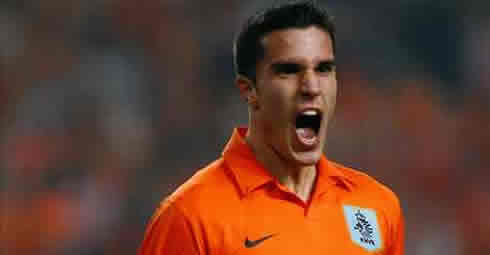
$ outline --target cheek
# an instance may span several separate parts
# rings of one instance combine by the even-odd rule
[[[330,105],[335,106],[337,95],[337,90],[335,85],[334,87],[330,88],[327,94],[327,99],[328,99],[327,103]]]
[[[332,113],[334,110],[336,104],[337,92],[337,86],[336,81],[330,81],[328,85],[325,88],[324,94],[323,95],[326,109],[327,107],[328,109],[329,114],[333,114]]]
[[[286,114],[287,110],[294,101],[292,96],[294,91],[289,91],[290,85],[281,83],[279,84],[271,83],[267,91],[264,91],[264,97],[262,98],[262,102],[266,108],[267,107],[266,111],[276,114],[276,118],[282,116],[280,115]]]
[[[337,96],[337,83],[335,79],[334,78],[330,78],[333,80],[328,81],[325,90],[325,94],[326,98],[334,103]],[[330,105],[330,102],[326,102],[329,103]]]

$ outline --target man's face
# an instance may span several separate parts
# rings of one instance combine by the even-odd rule
[[[275,31],[264,37],[262,41],[265,51],[264,57],[257,65],[256,86],[257,106],[254,112],[257,130],[268,147],[272,149],[280,158],[298,166],[314,165],[320,159],[326,138],[328,122],[333,114],[336,101],[337,86],[332,42],[328,33],[316,27],[312,26],[304,29],[298,28]]]

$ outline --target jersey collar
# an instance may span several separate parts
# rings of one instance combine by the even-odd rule
[[[231,137],[224,149],[222,155],[240,189],[241,193],[246,196],[250,192],[259,188],[269,183],[275,182],[276,178],[271,175],[257,160],[252,150],[245,140],[247,128],[235,128]],[[351,192],[354,184],[341,170],[337,165],[327,160],[323,155],[317,165],[318,173],[316,187],[317,192],[322,193],[328,189],[332,184],[340,186]]]

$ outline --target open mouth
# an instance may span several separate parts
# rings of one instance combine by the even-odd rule
[[[318,134],[322,120],[322,116],[320,112],[316,110],[308,110],[302,112],[297,115],[296,120],[296,132],[300,142],[306,145],[312,145],[316,143]]]

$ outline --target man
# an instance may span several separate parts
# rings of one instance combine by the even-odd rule
[[[270,9],[249,19],[236,40],[234,53],[237,76],[236,84],[249,107],[249,127],[235,130],[221,157],[200,171],[162,202],[149,224],[140,252],[141,255],[160,254],[296,254],[403,254],[403,218],[397,197],[387,188],[364,174],[327,160],[322,153],[327,133],[327,125],[334,111],[337,89],[334,52],[334,27],[328,14],[316,4],[309,2],[295,2]]]

